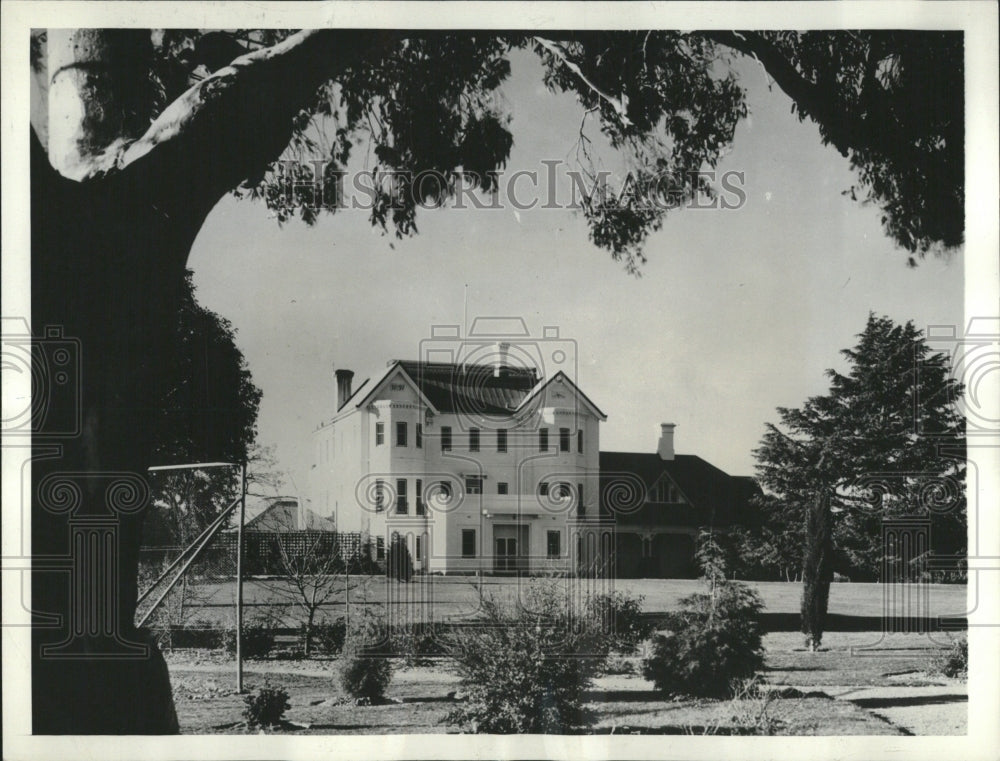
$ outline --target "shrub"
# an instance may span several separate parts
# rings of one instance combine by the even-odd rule
[[[963,637],[956,640],[950,649],[940,658],[936,664],[937,671],[946,676],[954,678],[967,678],[968,668],[968,643],[967,639]]]
[[[588,596],[586,607],[587,615],[606,638],[606,644],[611,650],[627,655],[635,653],[640,643],[649,638],[652,632],[652,625],[642,617],[642,603],[644,598],[640,596],[636,597],[620,591]]]
[[[438,656],[447,654],[442,641],[430,625],[420,623],[414,625],[395,627],[391,635],[392,649],[393,653],[403,658],[407,666],[430,665],[429,656]]]
[[[681,610],[669,617],[669,632],[654,637],[652,655],[643,662],[643,673],[662,693],[703,697],[724,697],[730,694],[732,685],[739,680],[751,678],[764,664],[760,615],[763,606],[760,598],[754,590],[738,582],[716,583],[713,594],[695,594],[680,600]]]
[[[386,560],[386,576],[399,581],[409,582],[413,575],[413,562],[405,538],[395,533],[392,538]]]
[[[261,624],[244,625],[242,633],[242,655],[246,658],[264,658],[273,650],[275,643],[275,638],[273,630],[269,625]],[[236,654],[236,632],[234,628],[226,631],[225,636],[225,650],[232,655]]]
[[[373,656],[357,652],[349,652],[344,655],[341,661],[339,671],[340,683],[345,692],[356,699],[363,699],[374,702],[383,698],[392,676],[391,666],[387,658],[380,656]]]
[[[502,605],[492,598],[480,597],[484,620],[479,625],[456,629],[449,640],[449,650],[458,667],[466,700],[448,715],[447,721],[483,733],[564,733],[588,726],[595,719],[584,703],[585,692],[606,658],[607,648],[601,633],[586,617],[574,616],[565,595],[561,595],[552,583],[526,589],[528,605]]]
[[[343,619],[327,624],[315,625],[312,629],[311,636],[312,640],[316,642],[321,650],[328,654],[335,655],[341,653],[344,647],[347,633],[346,621]]]
[[[281,723],[285,712],[289,707],[288,699],[289,695],[284,689],[265,685],[259,688],[253,693],[244,696],[244,704],[243,715],[250,728],[275,726]]]

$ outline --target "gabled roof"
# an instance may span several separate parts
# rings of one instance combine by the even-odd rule
[[[699,457],[694,455],[677,455],[671,460],[663,460],[655,453],[617,452],[600,452],[601,499],[616,492],[616,480],[619,487],[637,480],[643,483],[644,498],[661,478],[668,476],[687,500],[684,504],[645,502],[637,508],[635,499],[614,516],[620,525],[632,525],[669,524],[687,526],[731,524],[745,510],[743,505],[757,485],[750,479],[733,477]],[[605,509],[610,509],[610,505],[601,505]]]
[[[254,511],[253,517],[245,520],[244,531],[271,532],[284,532],[301,530],[318,531],[335,531],[335,525],[329,520],[302,506],[294,499],[277,498],[252,506],[248,505],[248,512]],[[301,525],[299,521],[299,510],[303,511]]]
[[[519,408],[526,408],[536,396],[540,395],[545,388],[552,383],[560,379],[569,386],[590,409],[591,413],[598,417],[602,421],[608,418],[562,371],[558,371],[551,379],[540,381],[520,403]]]
[[[402,361],[392,361],[375,382],[370,385],[367,393],[356,402],[352,401],[359,396],[355,394],[343,405],[346,407],[353,402],[355,407],[362,407],[374,396],[376,396],[395,374],[397,370],[401,370],[401,374],[404,378],[414,389],[423,402],[434,412],[439,412],[437,407],[407,370]],[[367,379],[362,385],[362,387],[369,383]]]

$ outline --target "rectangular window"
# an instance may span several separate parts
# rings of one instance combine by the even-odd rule
[[[447,500],[452,497],[452,486],[451,482],[447,480],[440,482],[440,494],[443,499]]]
[[[450,426],[442,426],[441,431],[441,452],[452,451],[452,430]]]
[[[400,514],[405,514],[408,512],[407,491],[407,479],[397,479],[397,489],[396,512]]]
[[[508,433],[506,429],[499,429],[496,431],[497,439],[497,451],[503,453],[508,452]]]
[[[407,422],[397,422],[396,427],[396,447],[407,447]]]
[[[476,557],[476,533],[475,529],[463,529],[461,535],[462,547],[462,557]]]
[[[422,561],[422,541],[423,537],[418,535],[415,539],[415,557],[416,561]]]
[[[547,428],[539,429],[539,451],[544,452],[548,451],[549,443],[549,432]]]
[[[559,447],[561,452],[570,452],[570,428],[560,428],[560,442]]]
[[[384,444],[384,422],[376,422],[375,427],[375,445],[380,446]]]
[[[547,531],[547,557],[550,559],[556,559],[560,557],[561,553],[561,531],[551,531]]]
[[[383,480],[376,480],[375,489],[375,508],[378,513],[385,509],[385,484]]]
[[[384,560],[385,556],[385,542],[384,537],[376,537],[376,560]]]
[[[578,453],[583,453],[584,449],[584,433],[582,429],[577,431],[577,449]]]
[[[577,515],[584,515],[585,511],[584,500],[584,487],[582,483],[578,483],[577,486],[578,487],[577,496],[578,501],[577,504]]]
[[[467,476],[465,480],[465,489],[467,494],[482,494],[482,482],[483,480],[481,476]]]
[[[415,495],[416,515],[425,515],[425,508],[423,500],[422,487],[422,479],[415,479]]]
[[[423,439],[423,435],[422,424],[418,423],[417,422],[415,430],[415,448],[422,448]]]
[[[508,495],[508,482],[497,482],[497,493],[500,495]]]
[[[548,490],[549,486],[547,482],[540,482],[538,486],[538,491],[539,495],[544,496],[548,496]]]
[[[471,428],[469,431],[469,452],[478,452],[480,449],[480,431],[476,428]]]

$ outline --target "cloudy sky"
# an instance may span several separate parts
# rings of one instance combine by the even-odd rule
[[[546,326],[559,326],[560,337],[575,342],[578,384],[609,416],[600,433],[604,450],[654,451],[660,421],[677,422],[676,450],[697,455],[734,474],[753,473],[753,451],[777,406],[795,406],[827,388],[823,369],[842,366],[838,351],[853,344],[870,311],[926,326],[963,324],[963,255],[928,259],[913,270],[880,229],[878,208],[862,206],[841,195],[854,179],[845,158],[821,144],[814,124],[798,122],[785,95],[769,85],[763,70],[748,64],[743,71],[752,116],[739,126],[733,148],[718,169],[744,172],[747,201],[739,210],[684,210],[673,213],[645,247],[649,260],[638,280],[589,242],[583,217],[568,210],[481,210],[446,208],[418,213],[419,235],[401,241],[372,230],[365,211],[342,210],[311,228],[295,221],[280,228],[260,204],[224,199],[206,222],[190,257],[201,302],[232,320],[256,382],[264,391],[259,424],[261,443],[276,445],[280,462],[305,492],[312,455],[311,432],[335,407],[334,366],[356,370],[356,384],[395,358],[417,358],[434,325],[464,323],[466,288],[469,316],[521,316],[534,336]],[[515,56],[512,77],[503,89],[516,140],[507,173],[522,169],[544,172],[543,160],[573,160],[581,111],[571,98],[551,95],[542,86],[534,57]]]

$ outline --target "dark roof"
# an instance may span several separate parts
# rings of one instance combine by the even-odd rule
[[[638,525],[667,524],[687,526],[713,525],[718,526],[731,524],[743,510],[743,503],[751,490],[746,481],[756,484],[746,477],[733,477],[697,456],[677,454],[672,460],[663,460],[655,453],[617,452],[600,452],[602,510],[615,516],[619,525]],[[646,502],[646,495],[663,476],[669,477],[686,499],[683,504]]]
[[[441,413],[461,412],[466,414],[509,415],[517,408],[539,381],[535,368],[502,368],[498,374],[492,364],[475,364],[459,365],[448,363],[409,361],[400,360],[396,363],[407,373],[430,403]]]

